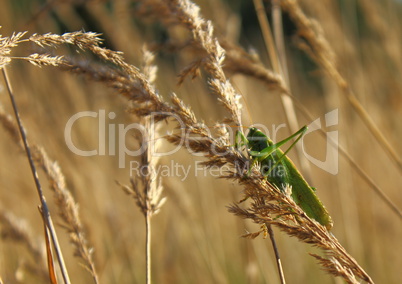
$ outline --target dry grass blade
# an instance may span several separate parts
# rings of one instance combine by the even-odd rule
[[[275,238],[274,233],[272,227],[269,223],[265,223],[267,224],[263,224],[267,227],[268,233],[270,237],[273,248],[275,254],[278,271],[281,283],[286,284],[286,282],[283,269],[282,264],[280,257],[279,251],[277,247]]]
[[[299,125],[295,110],[294,104],[291,98],[286,94],[290,93],[290,86],[285,54],[284,53],[283,32],[282,22],[278,20],[278,14],[282,13],[279,11],[278,2],[273,0],[273,14],[274,24],[273,28],[274,32],[274,36],[272,35],[268,19],[267,18],[263,4],[261,0],[253,0],[254,4],[264,39],[268,54],[269,54],[274,71],[278,74],[280,74],[286,84],[288,91],[280,94],[282,104],[284,108],[287,121],[289,125],[291,133],[295,133],[299,129]],[[296,149],[301,166],[307,181],[311,181],[311,169],[309,163],[304,157],[303,150],[300,143],[296,144]]]
[[[325,271],[327,271],[332,274],[342,277],[343,279],[347,279],[347,283],[354,284],[356,284],[361,283],[354,276],[352,271],[350,269],[346,269],[335,259],[331,259],[329,260],[321,257],[321,256],[314,254],[310,254],[314,257],[319,261],[324,268]]]
[[[50,232],[52,239],[53,246],[54,246],[59,264],[63,278],[63,279],[66,284],[70,282],[69,278],[62,254],[61,250],[51,217],[47,204],[38,175],[36,167],[34,163],[30,147],[27,139],[26,132],[22,124],[18,109],[12,89],[5,67],[2,70],[2,71],[6,84],[9,96],[14,112],[17,122],[18,129],[21,136],[24,147],[25,152],[30,166],[31,171],[35,184],[38,195],[41,203],[41,210],[42,216],[46,226]]]
[[[121,55],[98,47],[98,40],[93,40],[92,35],[86,37],[76,33],[75,37],[87,39],[89,42],[78,41],[77,46],[82,49],[88,49],[101,58],[109,61],[122,68],[123,72],[110,69],[105,72],[88,68],[82,68],[71,63],[65,68],[78,73],[84,73],[115,88],[121,93],[138,104],[131,111],[140,116],[149,115],[153,110],[162,112],[167,110],[176,115],[182,120],[189,131],[190,136],[172,135],[168,137],[169,141],[175,144],[179,144],[183,138],[188,142],[187,147],[196,152],[204,152],[209,159],[205,164],[209,166],[230,164],[234,167],[245,163],[247,159],[228,146],[228,140],[213,138],[198,122],[192,111],[179,100],[176,96],[172,96],[173,107],[165,103],[145,75],[140,73],[137,68],[125,63]],[[211,77],[210,83],[214,92],[219,96],[226,108],[230,110],[235,121],[240,119],[238,102],[231,86],[225,78],[221,65],[225,53],[216,40],[212,39],[212,27],[210,23],[204,22],[199,15],[197,7],[186,1],[171,1],[170,8],[175,11],[181,21],[185,22],[194,32],[194,37],[205,49],[209,55],[205,68],[210,71]],[[279,227],[290,235],[296,236],[308,243],[313,243],[325,250],[329,249],[318,240],[314,238],[317,225],[310,225],[309,230],[301,229],[301,226],[290,226],[285,222],[279,222],[271,215],[286,216],[285,220],[297,223],[301,220],[308,219],[300,209],[296,209],[294,204],[290,206],[290,201],[284,202],[283,196],[276,194],[269,196],[266,192],[270,185],[260,179],[247,179],[239,178],[239,173],[227,177],[238,179],[246,185],[246,195],[257,202],[252,209],[253,213],[259,212],[253,219],[258,222],[273,224]],[[371,281],[362,269],[358,266],[355,270],[366,280]],[[277,200],[280,206],[266,203],[267,200]],[[192,139],[191,135],[204,138],[201,143],[198,139]],[[217,153],[226,153],[225,157],[217,154]],[[265,190],[264,199],[260,196]],[[293,212],[298,212],[296,219]],[[164,119],[163,114],[159,119]],[[292,208],[291,212],[287,208]],[[232,212],[237,212],[234,208]]]
[[[43,248],[43,244],[38,242],[34,237],[32,233],[25,220],[18,218],[9,212],[6,212],[0,205],[0,220],[1,228],[0,235],[2,240],[8,240],[20,243],[27,248],[27,250],[32,257],[34,261],[33,263],[29,262],[30,263],[23,264],[23,268],[35,275],[40,276],[44,281],[48,281],[48,272],[46,266],[46,259]]]
[[[65,179],[58,164],[50,160],[43,148],[38,147],[34,145],[32,148],[35,161],[42,169],[45,173],[49,181],[54,194],[55,201],[59,209],[59,214],[63,221],[63,226],[69,234],[71,242],[75,248],[75,256],[76,256],[83,260],[83,266],[92,276],[94,283],[99,283],[98,276],[93,258],[93,249],[89,246],[84,232],[84,228],[79,216],[79,210],[78,205],[71,194],[69,190],[66,186]]]
[[[366,125],[378,142],[396,165],[399,171],[402,173],[402,161],[399,155],[384,136],[380,130],[376,125],[369,114],[357,98],[354,92],[338,69],[335,62],[336,60],[335,55],[326,39],[320,30],[320,26],[317,22],[310,19],[306,16],[296,0],[285,0],[280,2],[284,10],[289,13],[290,16],[297,26],[299,35],[306,40],[310,46],[304,45],[302,47],[329,75],[335,81],[350,104]]]
[[[140,162],[139,166],[141,170],[140,175],[133,178],[131,178],[131,187],[118,183],[123,190],[135,200],[137,206],[144,216],[146,229],[145,235],[146,278],[146,283],[151,284],[151,218],[156,214],[158,214],[161,208],[166,201],[166,198],[161,198],[163,190],[160,179],[157,175],[155,170],[159,159],[153,155],[158,147],[160,140],[155,140],[154,137],[157,134],[158,130],[150,117],[146,116],[141,119],[141,122],[144,128],[144,135],[141,137],[136,137],[142,149],[146,149],[140,156]],[[144,59],[142,69],[145,75],[148,79],[148,84],[153,84],[156,78],[157,67],[153,65],[154,55],[144,47],[143,49]]]
[[[284,195],[262,178],[255,177],[248,179],[243,179],[242,182],[246,187],[246,193],[253,201],[247,209],[242,209],[236,203],[229,208],[229,211],[240,217],[251,220],[256,223],[261,225],[266,223],[274,225],[278,227],[289,235],[297,238],[301,241],[320,248],[324,251],[327,257],[319,257],[320,263],[326,271],[335,276],[341,276],[349,283],[357,283],[354,277],[358,277],[368,283],[374,283],[369,276],[347,252],[340,244],[337,239],[322,226],[315,221],[306,216],[304,212],[296,205],[290,195]],[[353,273],[344,273],[344,271],[350,271]],[[289,187],[286,191],[290,192]],[[340,265],[333,265],[335,263]]]
[[[190,1],[184,0],[172,0],[168,2],[172,13],[177,17],[178,21],[184,24],[192,33],[194,41],[199,44],[206,53],[206,55],[201,62],[203,62],[206,70],[211,77],[209,81],[211,88],[231,115],[231,119],[235,124],[237,126],[241,126],[241,112],[240,95],[236,93],[235,89],[226,77],[222,67],[225,56],[225,51],[221,46],[217,38],[213,37],[213,26],[211,22],[203,19],[199,12],[199,7]],[[195,69],[192,66],[190,70]],[[184,80],[183,76],[180,81]]]
[[[43,66],[47,66],[51,65],[52,66],[56,66],[60,65],[64,63],[63,56],[52,56],[44,54],[39,54],[35,53],[30,55],[26,59],[32,64],[39,67]]]
[[[231,146],[228,137],[223,136],[218,139],[213,138],[198,122],[192,111],[186,106],[181,101],[177,96],[172,96],[173,107],[162,101],[160,97],[155,95],[156,90],[146,80],[146,76],[139,74],[122,75],[110,70],[105,72],[93,69],[87,65],[85,69],[80,66],[74,66],[70,63],[69,69],[77,73],[83,73],[103,82],[114,87],[123,95],[133,101],[140,103],[132,111],[139,116],[149,115],[149,111],[144,110],[144,105],[157,111],[159,106],[161,111],[168,109],[184,122],[189,135],[183,136],[178,134],[167,136],[168,141],[177,145],[181,144],[182,138],[186,141],[185,145],[192,151],[203,153],[209,160],[205,162],[205,166],[217,166],[230,165],[235,170],[224,177],[237,180],[245,186],[245,194],[255,202],[248,211],[248,215],[244,216],[244,211],[237,206],[231,207],[231,212],[237,215],[251,219],[260,224],[268,223],[276,226],[290,235],[298,237],[301,241],[312,244],[321,248],[325,251],[331,251],[339,262],[352,269],[357,276],[372,284],[371,279],[349,255],[336,249],[340,246],[335,239],[331,238],[325,228],[308,218],[300,208],[295,204],[291,198],[285,196],[272,186],[261,176],[253,174],[251,178],[244,178],[244,173],[235,171],[238,169],[244,169],[249,160]],[[119,82],[125,82],[124,85],[116,85],[111,78],[117,78]],[[196,139],[190,135],[195,135],[204,139]],[[138,89],[138,85],[146,87]],[[295,225],[288,225],[289,221]],[[275,200],[275,204],[269,202]],[[219,153],[226,153],[220,156]],[[138,80],[139,84],[134,82]]]
[[[240,47],[225,40],[221,40],[220,43],[226,50],[225,65],[225,69],[231,72],[244,74],[255,78],[265,83],[270,89],[274,89],[285,95],[290,97],[297,102],[296,106],[310,122],[314,118],[307,109],[292,95],[290,90],[287,86],[282,76],[265,68],[260,61],[254,58]],[[352,168],[374,191],[387,205],[387,206],[402,219],[402,212],[398,207],[388,196],[358,164],[352,157],[352,155],[346,151],[344,147],[331,140],[331,144],[338,147],[340,154],[351,164]],[[201,63],[200,61],[195,61],[183,70],[182,74],[179,75],[180,83],[184,80],[187,75],[192,74],[196,76],[198,68]],[[166,25],[173,23],[180,25],[185,25],[171,15],[173,14],[162,14],[160,19]],[[166,12],[165,2],[158,2],[149,8],[153,10],[156,15],[162,10]],[[333,61],[335,57],[334,52],[329,51],[326,43],[322,43],[326,48],[325,57]],[[328,137],[323,129],[319,129],[319,132],[326,140]],[[194,48],[201,49],[198,45]]]
[[[51,236],[50,238],[49,232],[46,226],[44,224],[44,231],[46,247],[47,259],[48,267],[48,271],[50,282],[52,284],[56,284],[58,283],[57,279],[56,272],[54,264],[54,259],[52,249]],[[40,207],[39,209],[40,213],[42,214]]]
[[[266,10],[259,9],[264,18],[269,17],[274,41],[269,46],[275,67],[270,70],[262,64],[267,60],[253,3],[249,1],[140,0],[136,1],[52,1],[43,6],[40,0],[21,5],[5,2],[0,11],[0,25],[6,37],[0,36],[0,69],[12,62],[13,77],[23,83],[15,86],[30,139],[45,141],[46,148],[34,146],[30,147],[34,162],[53,196],[50,201],[59,215],[58,223],[66,233],[61,244],[68,252],[66,261],[71,265],[72,281],[134,283],[142,280],[169,283],[214,282],[223,283],[240,282],[255,283],[279,281],[267,236],[271,227],[282,231],[275,234],[284,257],[283,264],[293,269],[285,278],[292,283],[338,281],[348,283],[400,283],[398,274],[402,256],[398,254],[401,210],[396,206],[401,202],[397,190],[399,171],[377,143],[372,144],[372,135],[346,98],[350,92],[358,97],[384,135],[391,132],[395,141],[402,139],[400,115],[402,83],[393,75],[401,72],[401,5],[393,0],[377,2],[365,0],[352,1],[276,0],[265,2]],[[0,132],[6,132],[0,140],[1,157],[0,186],[5,211],[0,209],[1,237],[6,238],[0,254],[0,282],[49,282],[44,245],[38,245],[17,217],[6,221],[11,211],[27,219],[43,241],[42,219],[31,212],[35,207],[35,193],[29,190],[30,175],[20,155],[24,143],[6,105],[4,111],[0,104]],[[290,124],[276,95],[288,96],[295,105],[300,124],[316,123],[300,141],[308,160],[312,162],[312,183],[336,224],[332,231],[369,272],[370,277],[329,232],[312,219],[293,202],[299,190],[296,184],[278,189],[264,179],[248,146],[232,128],[241,126],[240,91],[249,104],[250,122],[265,123],[259,127],[272,141],[282,140]],[[164,155],[160,163],[148,153],[137,154],[154,141],[140,125],[149,123],[150,116],[161,131],[159,154]],[[13,25],[30,20],[32,34],[13,32]],[[324,112],[339,108],[335,121],[330,122]],[[97,247],[95,255],[87,238],[87,227]],[[227,215],[222,211],[230,200],[244,200],[231,206]],[[6,99],[5,84],[0,79],[0,100]],[[102,262],[101,275],[95,271],[94,256]],[[76,152],[78,148],[96,154],[92,157],[84,157]],[[114,180],[126,181],[127,185],[118,184],[125,192],[116,192]],[[283,68],[285,55],[288,63],[291,85]],[[90,213],[92,222],[86,224],[79,213]],[[68,173],[72,181],[65,180],[59,165]],[[56,34],[74,27],[82,31]],[[172,202],[162,208],[166,194]],[[328,173],[319,161],[335,170]],[[160,179],[169,191],[161,192]],[[318,62],[313,62],[303,54],[303,50]],[[49,157],[57,151],[57,163]],[[375,183],[386,189],[389,199]],[[137,143],[134,132],[143,136]],[[70,182],[78,192],[68,190]],[[293,47],[295,38],[301,50]],[[341,77],[330,71],[333,66]],[[366,190],[373,187],[378,195]],[[391,264],[380,259],[393,259]],[[291,267],[297,258],[298,267]],[[245,230],[244,238],[237,237]]]
[[[78,206],[70,192],[66,186],[65,179],[58,164],[50,160],[44,149],[35,145],[31,146],[32,156],[37,165],[41,167],[45,173],[51,186],[51,188],[54,192],[54,197],[59,209],[59,214],[64,222],[63,227],[70,233],[70,240],[76,249],[75,255],[81,258],[84,262],[84,266],[91,274],[95,283],[99,283],[99,282],[94,262],[92,258],[92,249],[88,247],[88,242],[85,236],[84,229],[79,216]],[[20,141],[18,133],[18,126],[12,121],[11,117],[2,111],[0,111],[0,121],[7,132],[13,139],[17,145]]]
[[[13,215],[11,213],[7,212],[2,208],[0,208],[0,222],[2,225],[1,236],[3,240],[9,239],[23,243],[27,247],[28,251],[32,254],[33,258],[37,260],[37,263],[44,262],[44,257],[43,252],[41,246],[33,238],[32,233],[27,226],[26,222],[17,218]]]
[[[152,141],[151,136],[146,136],[141,139],[141,147],[148,150],[141,155],[140,168],[142,169],[140,177],[131,178],[131,187],[117,182],[124,192],[134,198],[138,207],[145,217],[151,217],[159,212],[161,208],[166,201],[166,198],[160,198],[163,191],[161,183],[156,174],[155,169],[158,161],[157,157],[153,157],[151,152],[155,149],[155,144],[153,147],[149,146],[147,141]],[[150,123],[150,119],[148,118],[143,119],[144,123],[145,129],[153,129]]]
[[[159,181],[155,171],[155,167],[158,159],[152,156],[152,152],[156,148],[150,146],[148,143],[154,143],[151,137],[149,130],[154,128],[149,117],[144,117],[142,121],[145,128],[146,134],[142,139],[138,138],[141,143],[141,148],[148,149],[141,154],[140,161],[141,175],[131,179],[131,187],[118,183],[125,193],[134,198],[137,206],[144,216],[146,228],[145,235],[146,233],[145,239],[146,275],[146,283],[151,284],[151,218],[155,215],[159,213],[161,208],[166,201],[165,197],[161,198],[163,190],[160,179]]]
[[[70,62],[62,68],[78,73],[85,74],[91,78],[102,82],[112,87],[131,101],[137,104],[130,110],[137,115],[144,117],[156,111],[160,112],[159,120],[168,118],[163,112],[169,112],[174,114],[182,120],[189,135],[183,136],[179,134],[171,135],[167,138],[171,143],[178,144],[184,139],[186,147],[193,151],[203,153],[209,160],[205,162],[205,166],[219,166],[228,165],[234,170],[223,177],[236,180],[245,186],[245,193],[252,201],[251,207],[244,210],[235,205],[230,208],[231,212],[241,217],[250,219],[259,224],[271,224],[278,227],[289,235],[297,237],[302,241],[318,247],[327,252],[340,265],[331,265],[329,259],[319,259],[324,267],[331,267],[328,271],[336,276],[340,275],[352,284],[355,276],[372,283],[370,278],[353,259],[344,250],[337,241],[321,226],[309,218],[305,214],[293,201],[289,196],[283,194],[266,181],[266,179],[255,172],[249,177],[245,177],[244,172],[237,169],[244,169],[248,162],[248,158],[232,147],[226,133],[217,139],[213,137],[198,121],[191,109],[187,106],[176,96],[172,94],[171,105],[164,101],[152,83],[152,75],[140,73],[139,69],[125,62],[122,54],[99,47],[99,40],[95,34],[70,33],[59,37],[55,35],[35,36],[34,40],[48,46],[64,43],[68,43],[76,46],[80,49],[90,51],[100,58],[115,64],[117,68],[109,68],[97,69],[88,64],[84,66]],[[203,20],[200,16],[197,7],[189,1],[171,1],[169,5],[170,9],[175,12],[179,20],[185,23],[193,32],[194,39],[205,49],[207,56],[204,61],[204,65],[211,76],[209,82],[213,91],[230,112],[232,119],[237,125],[241,125],[240,116],[240,107],[237,96],[231,84],[227,80],[221,67],[225,54],[224,50],[212,36],[213,31],[211,23]],[[132,181],[132,189],[125,188],[127,192],[135,196],[138,204],[145,214],[149,211],[161,205],[151,206],[136,184]],[[339,271],[353,271],[353,276]],[[151,181],[147,179],[143,182],[147,184]],[[46,158],[43,158],[43,164],[46,164]],[[48,171],[50,166],[44,166]],[[158,200],[160,194],[155,194]],[[59,183],[55,177],[55,184]]]
[[[235,73],[239,73],[251,76],[263,82],[271,89],[277,90],[282,93],[288,93],[289,91],[284,80],[282,76],[275,72],[266,68],[262,65],[260,61],[255,59],[248,53],[240,47],[234,44],[227,41],[222,41],[221,44],[225,49],[227,54],[224,67],[225,67],[225,70]]]
[[[274,89],[292,98],[293,101],[296,101],[296,106],[301,113],[310,121],[314,120],[313,116],[307,108],[293,95],[284,82],[283,77],[269,70],[268,70],[257,61],[253,60],[251,56],[242,49],[236,45],[225,42],[222,44],[227,50],[228,57],[225,62],[225,67],[228,71],[242,74],[253,77],[265,83],[270,89]],[[340,154],[346,159],[353,169],[387,205],[399,218],[402,218],[402,212],[396,204],[391,199],[358,164],[355,159],[353,159],[351,154],[343,147],[330,139],[331,145],[338,147]],[[319,129],[319,133],[326,139],[328,139],[326,132],[322,129]],[[331,52],[328,56],[332,57],[334,56]]]
[[[18,45],[20,39],[24,36],[26,32],[22,32],[15,34],[15,33],[10,37],[2,37],[0,34],[0,69],[5,67],[11,60],[9,56],[11,52],[12,48]]]

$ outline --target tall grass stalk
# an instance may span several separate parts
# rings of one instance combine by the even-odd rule
[[[224,129],[220,129],[219,138],[213,137],[204,125],[199,123],[194,113],[175,95],[171,95],[171,104],[163,100],[159,93],[145,75],[136,68],[125,62],[121,54],[99,47],[100,39],[93,34],[79,33],[70,33],[60,36],[51,34],[34,36],[36,39],[49,45],[68,43],[75,45],[81,49],[91,51],[95,55],[114,64],[122,70],[117,70],[113,68],[92,68],[86,63],[84,67],[70,62],[62,69],[85,74],[110,86],[134,103],[131,111],[141,117],[145,117],[156,111],[162,113],[155,119],[158,121],[169,118],[164,113],[168,112],[173,113],[184,122],[188,135],[175,134],[168,136],[167,140],[174,144],[180,144],[184,139],[186,147],[190,150],[202,153],[209,159],[203,163],[208,167],[229,165],[233,169],[224,178],[236,180],[245,187],[245,194],[252,202],[248,208],[243,209],[236,205],[231,206],[230,211],[240,217],[250,219],[254,222],[260,224],[268,223],[278,227],[286,233],[304,242],[315,245],[325,251],[328,257],[313,255],[319,262],[324,269],[335,276],[341,276],[349,283],[357,283],[357,277],[369,283],[374,283],[369,276],[338,242],[336,238],[323,227],[309,218],[294,202],[289,195],[285,195],[272,185],[255,169],[251,176],[245,178],[245,173],[237,172],[237,166],[244,167],[248,162],[248,158],[232,147],[227,133]],[[203,20],[192,5],[187,6],[180,2],[172,7],[179,18],[188,25],[198,30],[194,35],[194,39],[205,45],[207,56],[204,62],[206,70],[213,76],[219,77],[210,80],[212,91],[217,95],[231,115],[231,121],[238,122],[240,117],[239,112],[240,107],[233,88],[221,72],[225,52],[212,36],[212,26]],[[226,153],[223,157],[216,153]]]
[[[133,197],[145,220],[145,243],[146,283],[151,284],[152,260],[151,258],[152,234],[151,218],[159,212],[166,199],[161,197],[163,190],[160,180],[156,174],[155,169],[159,158],[153,156],[154,152],[160,143],[160,140],[155,140],[156,133],[151,131],[157,131],[157,128],[150,117],[145,116],[140,120],[144,128],[144,134],[142,137],[138,137],[141,149],[147,149],[140,155],[140,163],[139,167],[145,171],[141,170],[141,175],[131,179],[131,187],[118,183],[127,194]],[[156,78],[157,67],[153,65],[154,55],[144,47],[143,51],[144,57],[142,69],[150,84],[153,84]]]
[[[131,178],[131,187],[118,183],[120,187],[129,195],[133,197],[137,205],[144,217],[145,223],[145,246],[146,280],[147,284],[151,284],[152,260],[151,258],[152,234],[151,218],[159,212],[162,206],[166,202],[166,198],[161,198],[163,188],[154,170],[158,159],[152,156],[152,152],[156,148],[154,137],[154,133],[150,133],[150,129],[155,129],[150,117],[146,117],[141,120],[144,126],[145,134],[139,141],[142,141],[141,148],[146,149],[141,156],[140,159],[141,176],[139,177]],[[155,144],[152,146],[149,144]]]
[[[299,32],[307,41],[309,44],[308,46],[303,44],[300,45],[327,73],[336,83],[342,91],[342,93],[370,131],[398,169],[402,174],[402,161],[399,154],[389,142],[389,140],[382,133],[369,114],[357,98],[353,90],[336,65],[336,59],[335,54],[324,36],[320,31],[318,23],[308,18],[303,11],[296,0],[285,0],[280,2],[284,10],[289,13],[290,16],[296,24]]]
[[[60,70],[80,76],[83,80],[95,81],[107,87],[124,98],[123,105],[128,108],[128,112],[137,116],[149,128],[149,116],[156,112],[155,123],[157,127],[165,121],[170,126],[179,126],[166,113],[175,114],[184,124],[186,135],[170,134],[166,140],[175,145],[185,141],[184,147],[204,157],[203,164],[207,167],[225,169],[218,179],[227,179],[230,186],[234,182],[240,184],[248,201],[241,204],[235,203],[229,206],[229,212],[239,217],[267,227],[269,233],[273,226],[288,235],[317,248],[321,253],[311,254],[323,270],[335,277],[340,277],[348,283],[374,283],[370,276],[344,248],[331,232],[307,216],[291,198],[292,189],[288,187],[285,195],[270,184],[256,167],[250,173],[242,171],[249,163],[249,157],[234,147],[228,130],[218,127],[212,135],[198,114],[194,100],[200,100],[197,89],[191,89],[189,104],[183,94],[176,95],[172,89],[156,83],[156,73],[152,55],[144,51],[144,66],[140,68],[132,64],[135,53],[123,56],[122,52],[103,47],[103,41],[99,33],[91,32],[70,32],[60,35],[53,33],[28,35],[24,33],[16,33],[9,37],[0,38],[0,69],[17,59],[25,60],[36,66],[55,66]],[[242,123],[240,96],[229,74],[243,74],[258,80],[270,91],[274,91],[295,101],[286,75],[281,71],[279,55],[271,56],[277,67],[272,70],[265,68],[260,60],[236,44],[217,36],[214,24],[202,17],[198,6],[187,0],[174,0],[164,1],[139,1],[137,15],[144,18],[150,15],[172,30],[167,33],[168,41],[154,46],[154,50],[165,49],[184,56],[178,62],[185,64],[178,76],[178,83],[184,85],[192,78],[206,83],[210,95],[219,101],[228,117],[217,122],[229,122],[241,130]],[[355,96],[352,86],[341,73],[335,63],[335,55],[315,22],[304,14],[297,1],[283,0],[280,7],[291,16],[291,21],[296,24],[299,34],[308,44],[300,46],[330,75],[344,92],[349,103],[363,119],[386,151],[390,153],[396,165],[400,168],[400,160],[373,123]],[[83,226],[78,217],[78,208],[70,193],[59,189],[66,189],[58,166],[49,159],[42,148],[32,147],[32,159],[43,169],[56,196],[56,205],[60,210],[76,252],[92,275],[95,283],[99,283],[92,258],[83,233]],[[145,242],[146,282],[151,284],[151,252],[158,253],[152,248],[152,216],[159,211],[165,200],[161,195],[162,191],[158,178],[152,174],[131,180],[128,186],[119,184],[127,194],[133,197],[145,220]],[[364,180],[377,191],[398,216],[402,217],[397,205],[398,201],[392,202],[374,181],[373,177],[362,170],[361,163],[355,161],[347,151],[340,147],[340,152]],[[137,40],[132,42],[133,46],[126,47],[129,35],[139,35],[124,27],[115,31],[107,45],[130,48],[137,47]],[[21,43],[30,43],[38,48],[26,57],[10,56],[11,50]],[[105,26],[111,18],[108,6],[91,10],[92,15],[101,15],[100,23]],[[270,49],[284,51],[284,47],[274,47],[280,43],[280,21],[274,16],[275,43],[267,44]],[[19,133],[0,111],[0,122],[12,138]],[[154,165],[158,161],[147,152],[140,157],[142,166]],[[383,217],[381,225],[387,229],[392,219],[377,211],[369,213],[371,217]],[[56,51],[63,54],[63,45],[68,45],[83,57],[77,57],[67,53],[63,56],[55,55]],[[86,88],[82,87],[75,90],[74,104],[78,103]],[[252,239],[266,233],[265,229],[244,235]],[[366,196],[361,196],[363,211],[371,208]],[[294,106],[308,117],[310,113],[297,101]],[[132,10],[121,10],[125,20],[130,19]],[[176,34],[187,35],[186,41],[175,41]],[[376,265],[368,261],[363,265],[375,269]],[[372,245],[359,239],[359,243],[363,247]],[[106,230],[101,225],[95,226],[91,223],[93,229]],[[371,224],[370,219],[362,221],[361,226]],[[78,175],[92,176],[90,170]],[[187,54],[196,55],[189,63]],[[49,10],[59,5],[54,0]],[[128,251],[127,256],[135,256],[135,251]],[[130,267],[133,274],[137,274],[135,267]],[[206,222],[210,226],[211,213]],[[107,249],[115,245],[114,238],[110,245]],[[152,137],[147,138],[141,141],[152,141]],[[168,79],[168,72],[162,69]],[[319,132],[325,136],[324,129]],[[353,189],[362,187],[353,185]]]
[[[8,77],[7,72],[5,67],[3,67],[2,71],[6,84],[10,99],[14,112],[15,117],[17,121],[18,128],[21,136],[28,160],[30,167],[34,180],[41,204],[40,209],[44,222],[45,222],[45,226],[49,231],[56,254],[57,259],[60,267],[63,279],[65,284],[69,284],[70,282],[67,270],[57,236],[44,194],[39,179],[36,167],[31,153],[31,149],[28,142],[25,130],[22,124],[16,101],[12,89],[11,84]]]
[[[92,255],[93,250],[89,246],[84,231],[84,227],[79,216],[78,204],[74,199],[70,191],[66,186],[65,178],[58,164],[49,158],[45,150],[41,147],[34,144],[29,147],[29,155],[34,163],[42,169],[46,176],[53,192],[56,203],[59,209],[59,215],[63,221],[63,226],[69,234],[70,240],[75,248],[74,254],[83,260],[83,265],[90,273],[93,279],[94,283],[99,283],[98,274],[95,268],[95,264]],[[4,111],[0,111],[0,121],[3,126],[16,144],[19,145],[20,140],[19,127]],[[26,139],[26,135],[24,131],[24,135],[20,135]],[[33,269],[28,266],[29,271]],[[6,77],[6,82],[8,82],[8,77]],[[42,209],[42,214],[45,214]]]

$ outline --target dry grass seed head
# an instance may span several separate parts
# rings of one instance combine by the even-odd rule
[[[149,107],[153,110],[169,110],[182,118],[191,133],[206,136],[204,142],[190,140],[191,149],[205,153],[210,160],[207,165],[219,164],[221,166],[228,163],[234,165],[239,161],[245,163],[238,151],[228,149],[227,145],[222,145],[197,125],[197,121],[192,111],[181,102],[176,96],[172,96],[173,107],[165,103],[157,93],[155,89],[145,75],[141,74],[138,69],[125,63],[119,54],[112,53],[99,47],[86,47],[103,59],[113,62],[123,69],[126,75],[115,72],[110,72],[115,77],[120,78],[119,83],[112,85],[132,101],[140,102],[140,106],[133,111],[143,116],[151,113]],[[268,183],[262,178],[243,179],[230,173],[225,177],[232,177],[245,184],[249,195],[255,202],[245,217],[250,218],[259,223],[269,222],[276,225],[289,234],[295,236],[304,241],[322,247],[327,247],[322,242],[322,230],[325,235],[325,230],[311,220],[293,204],[291,199],[286,200],[286,195],[267,194]],[[231,112],[234,120],[239,119],[238,113],[239,109],[235,93],[230,83],[221,76],[223,72],[220,65],[224,57],[224,53],[221,48],[216,46],[217,42],[208,39],[212,34],[212,29],[206,24],[207,31],[198,30],[195,34],[202,44],[215,44],[215,47],[205,46],[207,51],[214,51],[207,58],[212,61],[206,64],[206,70],[212,74],[211,85],[218,97]],[[211,152],[211,145],[217,146],[224,152],[228,154],[222,157]],[[286,221],[272,217],[272,211],[285,216],[298,216]],[[201,19],[193,19],[181,11],[181,15],[188,16],[189,24],[202,23]],[[262,198],[263,196],[276,202],[281,206],[274,206]],[[177,136],[168,137],[173,144],[183,137]],[[289,220],[300,226],[294,226],[287,224]],[[104,79],[110,76],[109,72],[102,74]],[[238,210],[234,209],[237,214],[244,214]],[[97,74],[93,72],[92,76],[96,78]],[[88,71],[81,68],[80,72]],[[105,81],[110,84],[109,80]],[[199,27],[203,25],[195,25]]]

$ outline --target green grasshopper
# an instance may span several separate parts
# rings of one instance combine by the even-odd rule
[[[236,146],[239,136],[243,142],[243,145],[247,147],[247,151],[252,160],[250,169],[254,164],[259,163],[261,167],[261,173],[267,178],[269,182],[277,187],[284,192],[284,186],[289,184],[292,188],[292,197],[296,204],[301,207],[310,218],[314,219],[329,230],[332,228],[333,224],[332,220],[328,212],[316,194],[314,188],[310,186],[298,170],[294,164],[286,155],[290,150],[301,138],[307,130],[306,125],[294,134],[283,140],[274,144],[262,131],[254,127],[250,128],[246,138],[241,132],[237,132],[236,137]],[[296,136],[299,136],[292,144],[287,151],[283,152],[278,148]]]

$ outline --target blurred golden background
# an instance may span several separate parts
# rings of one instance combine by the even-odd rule
[[[119,168],[119,157],[109,155],[86,157],[76,155],[68,149],[64,136],[66,123],[76,113],[83,111],[115,113],[116,119],[107,119],[107,125],[129,124],[138,120],[127,112],[128,102],[113,90],[79,76],[51,67],[38,68],[26,62],[15,60],[7,67],[30,142],[43,146],[53,161],[57,161],[65,176],[68,187],[79,204],[80,213],[94,256],[100,283],[143,283],[145,279],[144,219],[134,202],[115,183],[130,184],[129,157],[124,168]],[[270,241],[261,237],[251,241],[240,237],[247,231],[257,231],[260,227],[227,212],[227,206],[242,199],[241,188],[237,184],[195,171],[197,162],[205,160],[182,150],[160,160],[160,165],[178,164],[191,168],[187,178],[173,174],[162,178],[166,203],[152,220],[152,275],[154,283],[280,283]],[[188,79],[179,87],[177,75],[198,56],[194,50],[178,47],[189,35],[179,26],[166,27],[163,23],[163,11],[158,10],[159,1],[2,1],[0,12],[0,32],[4,37],[25,30],[30,34],[61,33],[81,30],[101,33],[107,48],[124,52],[125,59],[131,64],[141,67],[142,49],[145,44],[155,52],[157,69],[156,87],[166,99],[173,91],[209,126],[228,115],[208,88],[205,77],[201,76],[192,81]],[[401,156],[402,122],[402,62],[401,25],[402,3],[396,0],[374,1],[365,0],[347,1],[335,0],[321,1],[301,0],[300,4],[306,13],[319,23],[337,59],[337,66],[363,106],[397,153]],[[334,220],[333,233],[376,283],[400,283],[402,262],[401,218],[385,204],[347,161],[339,155],[339,173],[332,175],[310,163],[311,172],[306,174]],[[294,21],[284,12],[283,31],[290,83],[299,126],[311,123],[298,108],[304,108],[323,122],[326,113],[339,109],[339,123],[327,131],[338,131],[340,144],[367,174],[398,207],[402,208],[401,171],[380,146],[333,80],[301,49]],[[25,155],[4,129],[0,127],[0,210],[18,218],[15,223],[28,229],[37,243],[43,243],[43,228],[37,208],[39,202]],[[252,1],[195,1],[200,7],[202,16],[212,21],[217,36],[242,47],[271,68]],[[288,123],[277,91],[272,91],[256,78],[229,71],[227,75],[244,98],[243,124],[260,123],[270,128]],[[287,283],[342,283],[323,272],[308,253],[316,253],[315,249],[275,230]],[[0,226],[3,237],[0,241],[0,276],[4,283],[44,283],[39,274],[27,272],[23,267],[37,262],[19,239],[9,238],[3,221]],[[57,230],[72,283],[91,283],[91,277],[73,254],[74,250],[60,225]],[[86,118],[74,127],[73,142],[85,149],[97,149],[99,136],[98,119]],[[318,160],[325,160],[326,142],[318,133],[311,133],[304,140],[306,151]],[[58,224],[57,209],[45,177],[40,173],[54,221]],[[0,104],[7,114],[12,112],[4,82],[0,80]],[[12,56],[26,56],[36,50],[27,43],[13,50]],[[277,140],[288,137],[292,132],[286,127],[279,130]],[[71,50],[61,47],[55,53],[78,56]],[[293,149],[289,155],[300,165]],[[162,148],[171,149],[167,141],[162,141]],[[132,135],[127,135],[127,143],[133,143]],[[81,56],[82,63],[92,59]],[[267,3],[267,15],[272,7]]]

